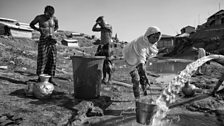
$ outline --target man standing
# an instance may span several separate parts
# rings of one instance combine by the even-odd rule
[[[103,67],[103,83],[106,83],[106,76],[107,72],[109,76],[108,79],[108,83],[110,83],[111,79],[112,69],[107,66],[109,66],[113,63],[112,62],[110,59],[110,44],[112,41],[112,27],[108,24],[106,24],[106,23],[103,16],[99,16],[101,17],[98,17],[95,24],[92,29],[92,31],[97,32],[101,32],[101,40],[100,44],[101,44],[102,44],[102,48],[101,45],[98,46],[99,50],[97,50],[96,54],[100,54],[100,56],[104,56],[107,58],[104,60]]]
[[[159,28],[157,27],[149,27],[145,33],[145,34],[136,39],[129,43],[124,47],[123,52],[124,59],[128,65],[132,66],[132,68],[130,74],[132,79],[134,96],[135,96],[136,99],[140,98],[139,84],[141,84],[141,87],[145,96],[147,95],[147,93],[146,86],[149,85],[148,78],[147,79],[145,64],[147,59],[154,57],[158,53],[157,44],[161,37],[161,33]]]
[[[54,7],[50,6],[46,6],[43,14],[37,16],[31,21],[30,26],[32,28],[35,30],[39,31],[41,35],[40,34],[40,39],[38,45],[37,67],[36,73],[39,77],[41,73],[42,74],[47,74],[51,76],[51,77],[49,80],[49,82],[55,85],[57,85],[56,84],[53,79],[54,75],[55,77],[56,61],[56,53],[57,55],[56,44],[57,42],[55,38],[55,32],[58,28],[58,21],[54,15],[54,11],[55,13]],[[39,27],[34,26],[38,23]],[[40,81],[40,79],[38,76],[38,81]]]

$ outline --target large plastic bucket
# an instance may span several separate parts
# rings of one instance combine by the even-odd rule
[[[157,105],[153,104],[149,104],[143,103],[139,101],[136,101],[136,122],[137,122],[144,125],[150,125],[152,122],[153,117],[155,114],[157,110]]]
[[[92,56],[94,57],[86,56],[71,56],[73,67],[73,72],[74,90],[74,94],[75,98],[86,99],[91,99],[96,98],[100,96],[100,91],[102,74],[103,62],[105,58],[102,56]]]

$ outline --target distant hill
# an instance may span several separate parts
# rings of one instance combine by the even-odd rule
[[[188,37],[180,37],[175,39],[175,46],[173,50],[173,51],[168,54],[167,54],[163,56],[174,57],[179,57],[188,56],[197,57],[197,53],[193,51],[192,52],[192,47],[200,48],[204,48],[207,52],[224,55],[224,25],[219,25],[219,27],[215,26],[216,27],[210,27],[199,30],[194,33],[190,34],[190,36]]]
[[[70,31],[66,31],[58,30],[60,31],[56,32],[56,35],[55,33],[57,40],[58,44],[61,44],[61,42],[63,39],[67,39],[71,38],[73,39],[77,39],[80,46],[80,47],[84,47],[93,46],[93,42],[97,41],[96,40],[96,38],[91,38],[90,35],[83,34],[83,36],[74,37],[76,36],[71,37],[71,34],[75,32]],[[35,31],[34,31],[32,35],[34,37],[31,37],[35,40],[39,40],[40,34],[39,32]]]

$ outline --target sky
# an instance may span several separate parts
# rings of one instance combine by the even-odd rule
[[[0,17],[8,18],[18,20],[19,22],[30,23],[38,14],[43,14],[45,6],[52,5],[55,9],[55,15],[59,22],[59,29],[69,31],[84,33],[90,35],[94,35],[100,37],[100,32],[93,32],[92,28],[95,23],[96,18],[100,16],[104,16],[106,22],[112,26],[113,30],[113,37],[116,33],[120,41],[131,41],[144,34],[144,33],[149,26],[155,26],[159,27],[162,33],[168,35],[176,35],[180,33],[180,29],[188,25],[196,27],[198,25],[205,23],[208,17],[220,10],[224,8],[224,0],[0,0]]]

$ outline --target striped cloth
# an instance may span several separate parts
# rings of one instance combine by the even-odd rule
[[[40,38],[40,40],[38,44],[38,49],[37,64],[37,68],[36,73],[39,77],[40,74],[47,74],[53,76],[55,75],[56,65],[56,58],[57,54],[56,43],[57,41],[54,39],[48,38]]]

